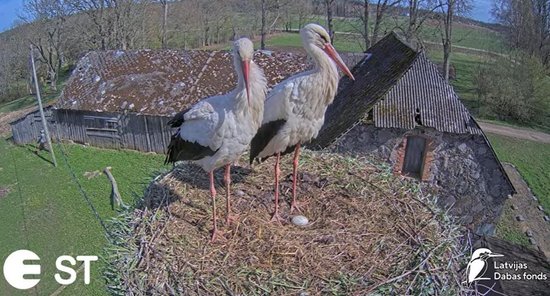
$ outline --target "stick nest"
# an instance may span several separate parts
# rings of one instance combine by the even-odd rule
[[[311,152],[306,150],[300,158],[298,199],[309,202],[302,210],[311,223],[301,228],[290,223],[291,179],[292,164],[289,158],[282,158],[281,213],[289,222],[282,224],[269,223],[273,209],[273,159],[255,167],[253,171],[236,166],[232,170],[233,182],[231,188],[233,212],[240,215],[230,226],[225,223],[225,190],[223,186],[223,169],[217,172],[218,227],[224,234],[224,239],[210,243],[212,209],[207,174],[193,165],[182,165],[154,180],[147,189],[142,206],[122,214],[112,225],[114,236],[111,247],[107,249],[109,268],[106,274],[111,292],[130,295],[308,295],[380,295],[395,294],[460,295],[458,270],[464,262],[464,251],[459,249],[460,231],[450,218],[436,208],[434,199],[424,194],[418,182],[392,176],[389,168],[371,163],[365,159],[356,159],[328,153]]]

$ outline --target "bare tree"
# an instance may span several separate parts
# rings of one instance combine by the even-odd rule
[[[383,21],[385,16],[390,8],[394,7],[400,4],[403,0],[378,0],[377,2],[376,11],[376,15],[375,22],[373,30],[372,43],[376,43],[378,41],[378,37],[380,32],[381,25]],[[369,2],[366,0],[365,3]]]
[[[161,46],[163,49],[167,48],[167,31],[168,11],[168,4],[169,4],[168,0],[159,0],[162,6],[162,13],[161,34]]]
[[[407,0],[408,14],[409,15],[407,25],[403,30],[405,34],[406,39],[410,42],[414,39],[419,39],[419,33],[421,30],[425,21],[433,17],[436,10],[442,6],[441,2],[433,0]]]
[[[493,13],[497,20],[506,27],[509,41],[514,48],[523,50],[530,55],[538,57],[547,68],[550,64],[550,1],[546,0],[496,0]]]
[[[47,78],[53,91],[57,90],[57,82],[60,70],[63,64],[64,56],[64,48],[66,25],[67,19],[71,13],[70,9],[63,0],[26,0],[24,5],[27,16],[22,16],[34,29],[34,35],[30,36],[29,40],[38,51],[39,55],[38,60],[47,67]]]
[[[102,50],[107,50],[110,46],[110,38],[111,27],[113,22],[111,14],[109,10],[113,4],[111,0],[68,0],[67,3],[73,11],[86,15],[91,22],[92,26],[92,30],[90,30],[84,22],[80,31],[88,35],[92,48],[98,48]]]
[[[443,69],[445,80],[449,82],[449,74],[451,57],[453,37],[453,33],[454,17],[465,13],[471,9],[471,5],[470,0],[438,0],[441,13],[437,16],[440,21],[441,37],[443,48]]]
[[[370,24],[370,13],[371,5],[369,1],[362,1],[361,5],[355,6],[354,14],[359,21],[359,25],[355,25],[353,21],[349,24],[355,29],[353,30],[357,32],[362,35],[363,46],[365,50],[371,47]]]
[[[114,17],[113,26],[114,47],[123,49],[124,50],[134,48],[141,47],[144,30],[145,18],[145,12],[150,0],[111,0],[113,9]]]
[[[334,33],[333,16],[333,8],[335,1],[336,0],[324,0],[324,5],[326,10],[327,24],[328,32],[332,42],[334,42],[335,32]]]

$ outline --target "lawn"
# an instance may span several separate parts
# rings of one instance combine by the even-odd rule
[[[0,142],[0,189],[8,187],[9,193],[5,196],[0,196],[0,216],[3,220],[0,224],[0,233],[2,240],[0,247],[0,258],[4,259],[7,255],[16,250],[29,248],[40,256],[42,269],[42,280],[36,287],[36,295],[50,295],[60,286],[52,279],[55,272],[55,259],[61,255],[100,255],[106,239],[102,226],[95,217],[71,176],[70,170],[63,158],[59,145],[55,148],[58,164],[57,168],[42,158],[49,159],[48,153],[41,153],[39,157],[33,153],[31,146],[16,146],[3,139]],[[120,192],[124,200],[131,204],[137,196],[142,196],[144,189],[156,172],[164,168],[162,164],[163,156],[154,154],[146,154],[128,151],[105,150],[73,144],[63,144],[69,163],[87,195],[103,220],[107,219],[115,215],[116,211],[111,208],[109,197],[111,186],[105,175],[101,174],[91,179],[84,177],[84,173],[100,170],[107,166],[112,166],[112,172],[118,183]],[[106,295],[101,269],[102,263],[92,263],[91,282],[89,286],[83,285],[81,272],[76,282],[65,289],[61,295]],[[9,287],[3,279],[0,283],[0,295],[21,295],[26,294]]]
[[[516,139],[498,135],[488,134],[487,135],[499,158],[503,162],[511,163],[516,166],[520,173],[531,189],[534,194],[539,198],[541,203],[545,209],[550,210],[550,144],[545,144],[526,140]]]
[[[480,26],[461,23],[456,23],[453,28],[453,45],[502,53],[506,49],[505,40],[501,34],[490,29]],[[360,20],[353,18],[335,18],[333,21],[335,32],[360,33],[359,28],[363,28]],[[393,30],[400,31],[406,26],[408,19],[404,17],[387,17],[381,26],[379,37],[381,37]],[[429,21],[424,24],[423,28],[419,35],[425,41],[441,43],[441,35],[438,23]],[[306,19],[303,23],[313,22],[326,26],[326,17],[322,16],[313,16]],[[299,28],[297,22],[292,22],[292,28],[295,29]],[[374,18],[371,24],[371,35],[372,33],[374,24]]]
[[[510,163],[517,167],[518,170],[533,192],[540,200],[545,209],[550,210],[550,173],[548,169],[550,166],[550,144],[544,144],[531,141],[517,139],[488,133],[487,136],[501,161]],[[507,201],[501,218],[497,227],[497,235],[509,241],[526,246],[530,245],[519,224],[515,219],[515,215],[509,205],[509,201]]]
[[[66,84],[69,77],[71,73],[71,67],[65,67],[60,74],[60,76],[57,82],[57,90],[55,91],[51,89],[48,85],[42,86],[41,91],[43,105],[51,102],[57,98]],[[35,95],[28,95],[12,101],[6,103],[0,104],[0,113],[5,113],[19,110],[31,106],[38,105]]]
[[[450,81],[461,100],[474,116],[478,115],[481,104],[476,92],[476,87],[474,83],[476,78],[476,74],[479,70],[480,66],[484,64],[488,58],[488,56],[455,52],[451,56],[451,63],[455,69],[456,79]],[[443,54],[442,50],[428,50],[427,53],[429,58],[434,62],[439,64],[443,64]]]

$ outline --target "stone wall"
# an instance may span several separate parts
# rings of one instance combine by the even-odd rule
[[[331,146],[330,151],[370,157],[389,162],[393,167],[394,174],[400,174],[406,145],[406,137],[410,135],[422,136],[428,139],[422,179],[433,194],[437,196],[440,206],[450,209],[450,213],[458,217],[462,223],[480,234],[493,234],[496,222],[501,212],[505,200],[513,191],[502,172],[496,158],[482,136],[478,135],[464,135],[444,133],[431,129],[418,128],[414,130],[392,129],[384,129],[365,124],[359,124],[343,137]]]

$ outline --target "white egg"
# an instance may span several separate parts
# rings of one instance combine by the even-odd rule
[[[307,217],[300,215],[296,215],[298,216],[294,216],[291,221],[292,221],[293,224],[299,226],[304,226],[308,224],[308,222],[309,222]]]

